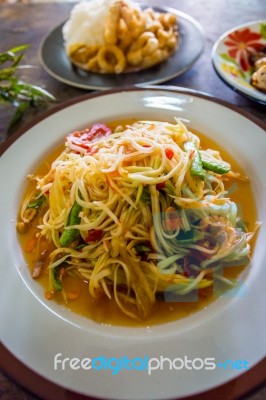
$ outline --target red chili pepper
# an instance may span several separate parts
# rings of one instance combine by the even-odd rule
[[[165,150],[165,154],[167,158],[171,160],[172,159],[174,155],[174,151],[170,148],[166,148]]]
[[[165,188],[166,184],[166,182],[160,182],[162,183],[158,183],[156,186],[156,188],[157,190]]]
[[[103,232],[102,230],[97,230],[93,229],[89,231],[88,230],[88,234],[85,240],[87,243],[94,242],[95,242],[101,239]]]

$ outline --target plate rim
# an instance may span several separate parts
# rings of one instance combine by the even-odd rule
[[[244,90],[239,86],[234,85],[228,78],[227,80],[227,75],[222,73],[218,67],[218,63],[217,59],[219,56],[217,50],[219,46],[225,39],[228,35],[240,29],[256,25],[263,23],[266,23],[266,19],[262,19],[258,20],[254,20],[246,23],[241,24],[229,29],[222,34],[218,38],[215,42],[212,48],[211,55],[211,59],[213,67],[216,73],[221,80],[229,87],[239,94],[262,105],[266,105],[266,93],[265,96],[265,100],[261,98],[256,96],[256,93],[263,95],[263,92],[259,92],[258,90],[254,89],[254,95]]]
[[[188,14],[178,10],[172,7],[164,6],[153,6],[145,2],[141,2],[140,5],[146,7],[153,7],[157,10],[165,12],[171,12],[180,17],[188,21],[195,27],[196,27],[200,35],[201,41],[201,47],[196,56],[194,56],[192,61],[184,67],[177,72],[167,76],[163,78],[155,79],[142,83],[133,84],[137,87],[142,87],[146,85],[153,84],[158,84],[173,79],[178,76],[189,70],[200,57],[204,50],[206,43],[206,39],[204,30],[200,23],[194,18]],[[105,86],[89,85],[81,83],[71,81],[62,77],[53,71],[47,66],[45,61],[43,57],[43,48],[47,41],[54,32],[64,25],[67,20],[65,20],[57,25],[44,36],[39,46],[38,51],[38,58],[40,62],[42,68],[51,76],[58,81],[67,85],[81,89],[88,90],[109,90],[115,87]],[[121,88],[126,86],[120,86]]]
[[[0,369],[15,383],[34,394],[46,400],[67,400],[99,400],[99,398],[88,396],[63,387],[43,377],[32,369],[27,366],[22,362],[0,342]],[[266,378],[263,372],[266,367],[266,356],[249,370],[223,384],[216,386],[211,389],[189,396],[172,398],[171,400],[208,400],[219,399],[223,390],[223,398],[230,400],[236,400],[245,395],[257,389],[266,382]]]
[[[91,93],[76,97],[60,104],[36,117],[22,128],[14,135],[9,138],[4,144],[0,146],[0,154],[3,154],[10,146],[13,143],[33,126],[50,116],[67,107],[78,103],[88,99],[115,93],[134,91],[142,91],[146,90],[155,91],[166,92],[189,95],[205,99],[218,104],[236,112],[241,115],[245,116],[260,127],[265,129],[265,124],[263,121],[246,111],[241,109],[234,105],[224,100],[218,99],[206,93],[200,92],[195,90],[170,86],[161,87],[159,86],[147,86],[142,88],[133,87],[121,90],[121,88],[113,89],[108,91]],[[239,376],[216,387],[218,389],[229,384],[231,382],[235,382],[242,378],[244,383],[249,371]],[[191,396],[179,397],[181,399],[201,400],[199,396],[203,393],[207,395],[209,391],[213,394],[215,387],[209,390]],[[52,382],[45,378],[41,377],[41,378],[50,383],[61,388],[68,393],[72,391]],[[266,356],[249,370],[254,372],[254,368],[262,362],[262,366],[266,365]],[[74,395],[83,396],[79,399],[92,399],[87,395],[76,394],[74,391]],[[247,390],[249,391],[263,382],[263,380],[261,380]],[[0,344],[0,355],[4,350],[4,346]],[[4,366],[2,366],[0,361],[0,366],[4,371]],[[34,373],[38,375],[35,371],[31,370]],[[241,389],[241,385],[239,385],[239,390]],[[23,364],[26,368],[31,369],[27,367]],[[204,399],[208,399],[205,396]]]

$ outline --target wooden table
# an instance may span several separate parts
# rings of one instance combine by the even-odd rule
[[[249,112],[262,120],[266,121],[266,108],[238,94],[224,84],[217,76],[212,66],[211,59],[211,50],[218,37],[226,31],[238,25],[266,17],[265,0],[165,0],[161,2],[157,0],[149,1],[145,3],[171,6],[192,16],[202,25],[206,36],[206,42],[204,53],[191,69],[178,77],[164,83],[206,92],[216,97],[227,101]],[[25,62],[36,67],[23,71],[22,78],[30,83],[39,85],[55,95],[57,102],[49,105],[49,109],[68,99],[85,94],[86,90],[71,87],[57,81],[43,70],[38,59],[38,51],[42,38],[56,26],[68,17],[73,4],[69,3],[41,3],[37,4],[26,4],[0,5],[0,52],[21,44],[28,44],[32,46],[27,50]],[[37,398],[27,393],[3,373],[0,377],[0,398],[11,400],[18,399],[30,400]],[[7,109],[0,107],[0,143],[4,141],[15,132],[15,129],[8,133],[8,125],[15,110],[11,107]],[[227,388],[226,394],[218,391],[213,398],[218,399],[235,399],[237,394],[243,394],[243,390],[234,390],[234,384],[231,391]],[[266,386],[256,390],[254,394],[241,398],[247,400],[261,400],[266,398]],[[26,123],[35,115],[40,114],[44,110],[38,109],[27,114],[18,127]],[[10,362],[9,357],[6,362]],[[47,397],[43,393],[43,398]],[[205,400],[204,396],[200,398]]]

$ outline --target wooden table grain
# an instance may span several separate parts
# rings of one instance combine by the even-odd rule
[[[173,7],[190,15],[200,23],[205,33],[206,43],[203,54],[191,68],[183,74],[161,85],[173,85],[192,89],[204,92],[235,105],[257,117],[262,121],[266,122],[266,107],[250,100],[235,92],[221,81],[214,71],[211,61],[211,53],[213,45],[220,35],[238,25],[261,19],[266,17],[265,0],[163,0],[148,0],[144,2],[150,5],[163,5]],[[84,94],[89,91],[68,86],[54,79],[41,66],[38,57],[38,50],[43,37],[68,17],[74,3],[37,3],[33,4],[0,4],[0,52],[22,44],[31,44],[26,53],[25,63],[32,65],[34,67],[21,71],[21,78],[30,83],[38,85],[49,91],[56,97],[56,101],[48,105],[48,108],[52,108],[57,104]],[[7,108],[0,106],[0,143],[5,142],[19,128],[36,116],[41,114],[45,109],[33,109],[29,111],[15,129],[9,131],[8,126],[15,110],[11,106]],[[33,400],[39,398],[29,393],[4,373],[0,373],[0,399],[11,400],[21,399],[26,400]],[[258,388],[254,388],[255,392],[240,397],[244,400],[266,400],[266,385]],[[214,398],[236,399],[234,392],[225,395],[221,392],[221,397],[217,396]],[[3,359],[0,365],[4,365],[5,361]],[[47,398],[43,393],[42,398]]]

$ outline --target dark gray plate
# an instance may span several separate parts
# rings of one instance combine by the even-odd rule
[[[101,90],[130,86],[134,85],[139,86],[146,84],[154,84],[164,82],[177,76],[188,70],[199,57],[204,50],[205,37],[202,28],[198,22],[188,15],[174,9],[165,7],[154,7],[154,11],[165,12],[171,12],[178,16],[179,36],[179,46],[176,52],[166,61],[158,65],[143,71],[127,73],[119,75],[91,73],[78,68],[72,65],[65,51],[62,33],[63,22],[58,26],[45,37],[41,44],[39,51],[39,55],[42,66],[48,73],[56,79],[66,84],[79,88]]]

